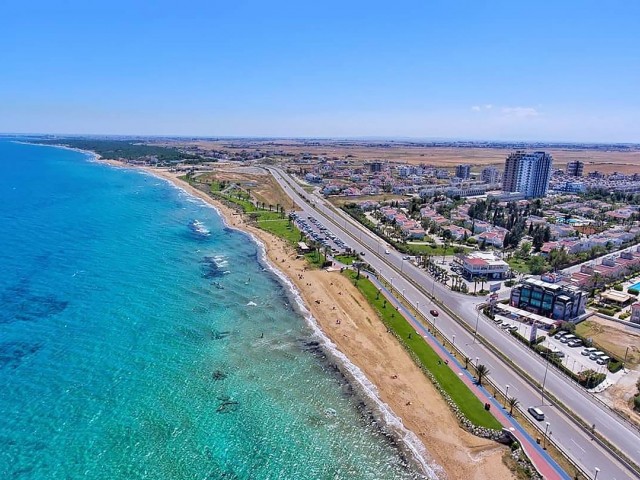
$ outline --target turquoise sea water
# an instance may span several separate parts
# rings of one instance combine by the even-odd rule
[[[167,183],[142,173],[116,169],[87,161],[87,154],[54,148],[0,141],[0,479],[398,479],[421,478],[357,394],[317,348],[318,339],[293,305],[294,299],[260,261],[260,252],[246,235],[227,229],[215,212]],[[188,227],[196,218],[212,232],[206,237]]]

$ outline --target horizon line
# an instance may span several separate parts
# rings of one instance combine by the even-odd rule
[[[640,142],[579,141],[565,140],[506,140],[453,137],[422,137],[400,136],[382,136],[378,135],[368,136],[293,136],[243,135],[199,135],[177,134],[145,134],[83,133],[64,133],[0,132],[0,137],[18,136],[17,137],[25,136],[76,137],[131,138],[180,139],[217,140],[306,140],[341,141],[380,141],[425,143],[430,142],[444,142],[455,143],[459,142],[472,143],[517,144],[571,145],[612,146],[629,146],[640,147]]]

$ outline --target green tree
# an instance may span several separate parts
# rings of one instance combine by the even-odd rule
[[[538,255],[535,255],[530,257],[527,263],[532,274],[536,275],[540,275],[546,271],[546,263],[544,258]]]
[[[519,405],[519,401],[517,398],[513,397],[509,397],[507,400],[507,402],[510,408],[509,413],[510,416],[514,415],[513,414],[513,409],[517,407]]]
[[[484,378],[490,374],[490,371],[486,365],[482,364],[479,365],[478,364],[476,368],[477,372],[477,384],[482,386],[482,382],[483,378]]]

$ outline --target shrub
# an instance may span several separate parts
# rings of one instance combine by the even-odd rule
[[[544,336],[538,336],[534,342],[535,345],[537,345],[545,341],[546,337]]]
[[[640,292],[640,290],[639,290],[635,288],[630,288],[632,287],[628,288],[627,292],[632,295],[638,295]]]
[[[613,287],[614,290],[619,291],[619,292],[623,290],[623,288],[621,284],[615,284]]]
[[[592,370],[588,370],[580,373],[578,381],[583,386],[588,389],[593,388],[600,384],[606,378],[606,374],[602,373],[597,373]]]
[[[512,287],[517,283],[513,280],[508,280],[504,282],[504,285],[507,287]]]
[[[634,397],[634,408],[636,411],[640,411],[640,395],[638,395]]]
[[[608,370],[612,373],[615,373],[619,371],[623,366],[622,362],[615,360],[614,361],[610,361],[607,366]]]
[[[613,309],[609,308],[600,308],[599,307],[598,312],[603,314],[605,315],[612,316],[616,313]]]

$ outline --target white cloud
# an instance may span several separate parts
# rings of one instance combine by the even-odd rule
[[[500,110],[504,116],[510,117],[527,118],[536,117],[541,114],[535,108],[531,107],[504,107]]]
[[[471,107],[471,110],[475,112],[485,111],[490,110],[494,107],[493,106],[492,104],[486,104],[482,105],[475,105]]]

